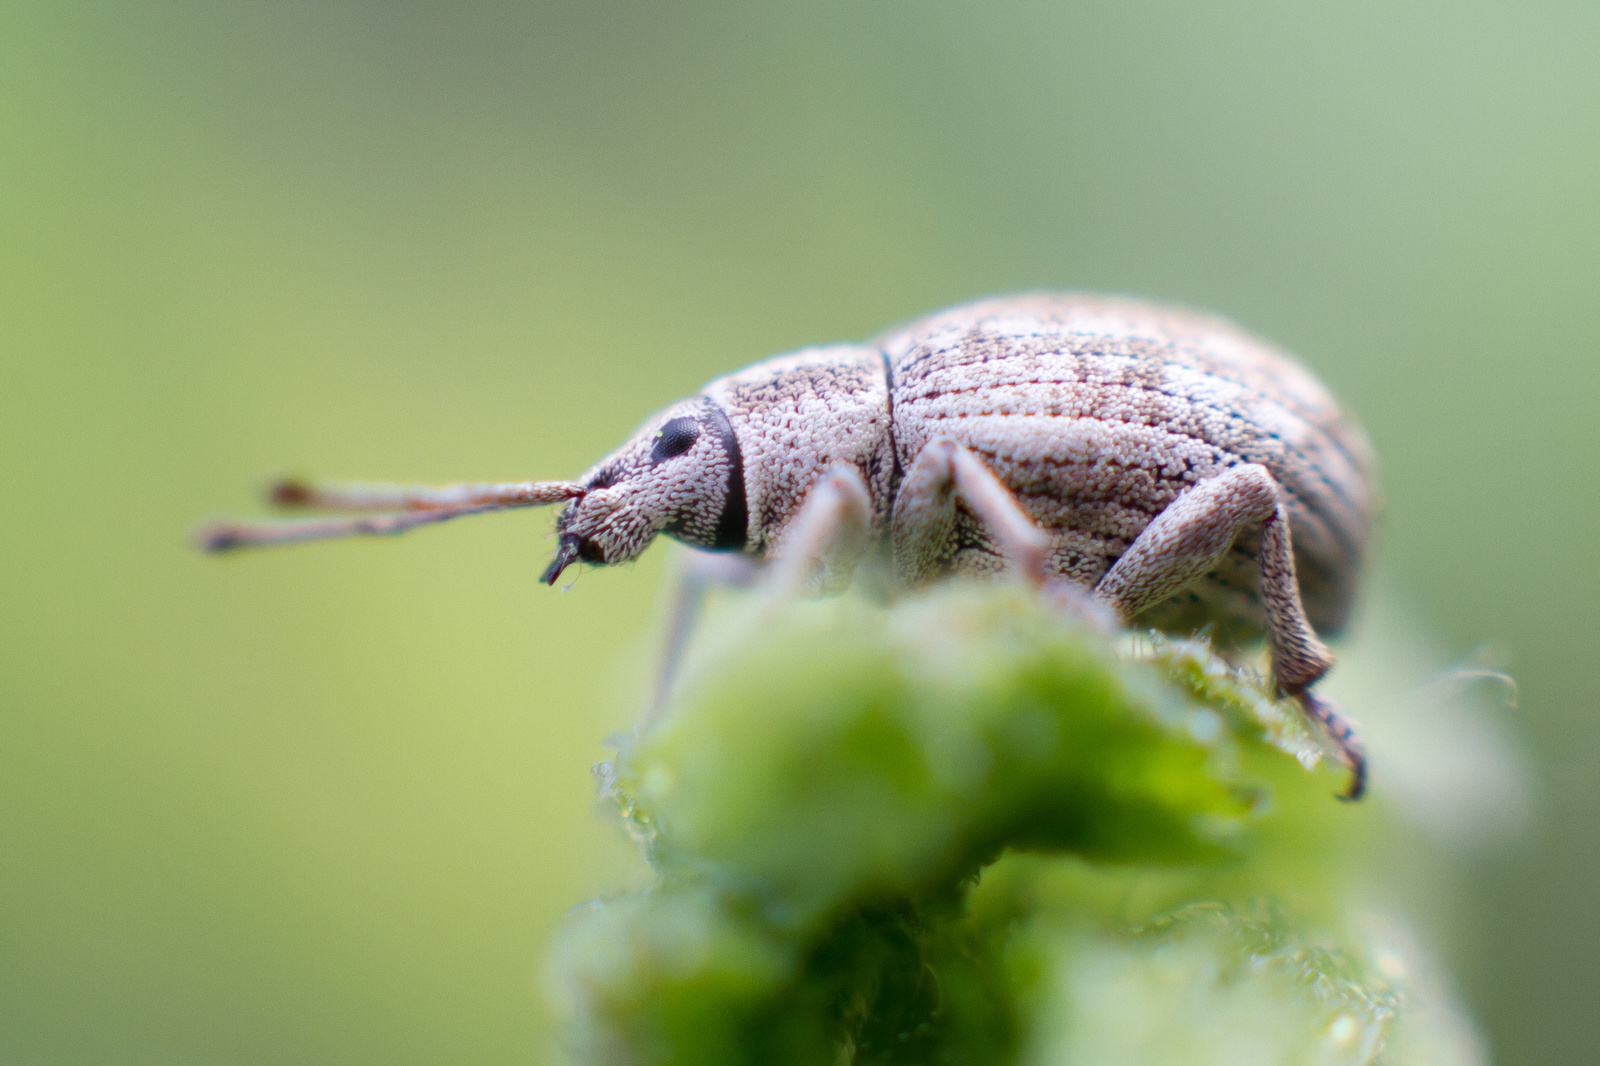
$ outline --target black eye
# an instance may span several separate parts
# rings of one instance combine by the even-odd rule
[[[687,452],[697,440],[700,430],[698,421],[691,417],[677,417],[666,422],[658,432],[651,454],[651,463],[656,463],[679,456]]]

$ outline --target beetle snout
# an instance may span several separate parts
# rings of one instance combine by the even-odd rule
[[[568,566],[578,561],[594,564],[606,564],[604,548],[595,540],[577,534],[564,532],[559,535],[557,550],[551,562],[540,578],[546,585],[553,585]]]
[[[588,544],[584,539],[571,534],[563,534],[559,537],[557,551],[541,577],[541,581],[548,585],[554,585],[565,569],[580,558]]]

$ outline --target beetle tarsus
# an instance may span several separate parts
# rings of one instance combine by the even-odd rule
[[[1367,762],[1364,747],[1351,722],[1337,711],[1332,703],[1306,688],[1294,693],[1294,697],[1307,715],[1319,723],[1339,750],[1340,757],[1350,772],[1350,779],[1346,789],[1335,796],[1342,801],[1353,802],[1361,799],[1367,788]]]

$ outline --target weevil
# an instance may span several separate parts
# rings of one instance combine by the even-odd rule
[[[776,584],[828,593],[844,586],[869,549],[887,556],[895,584],[909,589],[950,573],[1012,572],[1049,594],[1124,622],[1180,633],[1205,628],[1225,648],[1265,636],[1274,683],[1326,729],[1353,774],[1344,798],[1359,798],[1365,786],[1365,756],[1351,725],[1311,689],[1334,662],[1318,635],[1336,635],[1345,624],[1368,541],[1376,498],[1373,452],[1362,432],[1318,381],[1290,356],[1222,319],[1132,298],[1040,293],[982,300],[935,313],[868,342],[809,348],[753,364],[660,411],[577,480],[443,486],[281,483],[272,491],[275,504],[348,516],[217,525],[202,533],[209,551],[405,530],[478,512],[561,503],[555,554],[541,580],[552,585],[576,562],[607,566],[633,560],[661,533],[701,550],[764,564]]]

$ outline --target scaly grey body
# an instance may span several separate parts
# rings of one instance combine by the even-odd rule
[[[940,436],[958,441],[983,460],[1052,539],[1050,571],[1091,589],[1153,519],[1192,485],[1239,464],[1260,463],[1284,489],[1303,601],[1312,625],[1331,636],[1343,628],[1370,530],[1374,500],[1372,455],[1364,437],[1315,379],[1289,357],[1221,320],[1138,301],[1100,297],[1039,295],[968,304],[899,328],[871,346],[831,345],[769,360],[711,383],[701,394],[726,414],[737,437],[747,492],[739,551],[766,557],[782,539],[818,479],[836,462],[856,467],[870,492],[874,534],[886,534],[899,479],[927,443]],[[1140,620],[1160,629],[1189,630],[1210,622],[1242,637],[1262,630],[1254,536],[1244,535],[1221,565]],[[901,563],[926,579],[930,570],[993,571],[1004,565],[992,537],[965,511],[944,560]],[[605,477],[628,452],[644,453],[664,418],[648,422],[634,444],[599,464],[583,480]],[[581,522],[575,505],[562,527],[576,531]],[[684,537],[697,547],[714,547],[714,540]]]
[[[907,467],[928,440],[945,435],[963,443],[988,464],[1036,523],[1053,534],[1051,569],[1084,588],[1092,587],[1153,519],[1198,482],[1240,464],[1261,463],[1285,492],[1302,599],[1313,626],[1330,636],[1343,628],[1370,532],[1374,504],[1372,452],[1365,439],[1316,380],[1289,357],[1220,320],[1141,302],[1093,297],[1037,297],[989,301],[933,316],[884,340],[893,378],[894,437],[900,464]],[[1236,541],[1226,560],[1176,597],[1140,617],[1156,628],[1191,630],[1201,625],[1239,623],[1258,632],[1263,624],[1253,534],[1247,533]],[[995,556],[982,532],[963,521],[956,550],[957,564],[987,569]]]
[[[700,549],[779,559],[811,586],[838,587],[874,543],[887,549],[901,583],[911,587],[950,572],[991,572],[1010,565],[1043,587],[1081,591],[1130,621],[1184,633],[1207,625],[1224,644],[1266,634],[1277,682],[1330,728],[1361,789],[1362,756],[1349,727],[1309,691],[1333,661],[1313,630],[1334,634],[1345,625],[1375,507],[1374,460],[1365,438],[1321,385],[1290,357],[1222,320],[1130,298],[1035,293],[958,306],[896,329],[874,343],[827,346],[776,357],[711,382],[699,395],[653,415],[629,441],[575,481],[427,488],[280,485],[277,503],[331,510],[393,512],[376,517],[215,528],[205,542],[212,549],[403,529],[472,512],[569,500],[557,522],[558,550],[543,579],[552,584],[575,560],[607,565],[634,559],[662,532]]]

